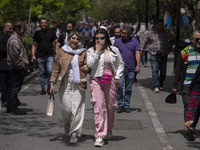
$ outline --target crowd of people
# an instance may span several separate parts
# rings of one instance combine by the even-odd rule
[[[63,22],[59,25],[55,22],[49,27],[47,18],[40,18],[40,29],[34,32],[32,48],[32,57],[30,61],[34,62],[37,61],[38,68],[41,87],[40,95],[51,94],[55,94],[55,90],[54,85],[57,84],[65,132],[70,138],[70,143],[75,144],[81,135],[85,109],[85,91],[87,88],[87,81],[86,76],[89,75],[90,91],[90,99],[94,112],[95,129],[96,129],[94,146],[103,147],[105,139],[112,139],[112,130],[115,118],[115,108],[118,114],[123,112],[130,113],[130,102],[132,93],[132,89],[136,76],[140,71],[140,67],[146,67],[148,58],[147,54],[150,53],[150,64],[152,72],[153,90],[156,93],[163,89],[164,82],[166,77],[168,55],[171,50],[168,43],[174,40],[173,36],[169,31],[164,28],[164,22],[160,19],[151,29],[147,30],[144,25],[139,28],[126,23],[113,23],[109,25],[105,22],[92,25],[85,23],[76,25],[74,21],[70,20],[67,23]],[[20,102],[17,94],[20,92],[29,62],[27,51],[22,42],[22,37],[25,32],[26,26],[24,22],[19,21],[14,25],[10,22],[6,22],[3,31],[0,35],[0,69],[1,97],[2,106],[6,107],[6,112],[16,115],[25,115],[27,114],[17,107],[27,104]],[[172,91],[177,94],[179,85],[181,85],[181,90],[184,107],[185,130],[187,131],[192,126],[196,126],[195,116],[197,119],[197,113],[200,108],[200,83],[199,79],[200,49],[200,30],[195,30],[191,38],[191,44],[181,51],[177,61],[173,87]],[[195,138],[195,129],[193,132],[187,135],[191,138]]]

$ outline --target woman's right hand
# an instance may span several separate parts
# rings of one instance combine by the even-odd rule
[[[52,84],[51,82],[50,87],[50,91],[49,89],[50,94],[54,94],[53,95],[55,94],[53,82]]]
[[[104,44],[105,44],[105,40],[101,40],[97,42],[96,40],[96,50],[100,52],[100,50],[101,52]]]
[[[177,94],[178,91],[177,88],[173,88],[172,91],[173,93]]]

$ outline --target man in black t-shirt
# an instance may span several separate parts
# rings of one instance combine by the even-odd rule
[[[33,39],[32,52],[32,62],[36,60],[36,56],[37,58],[37,64],[38,62],[40,80],[42,91],[41,89],[40,95],[42,95],[46,94],[45,85],[46,80],[45,77],[45,71],[47,71],[47,90],[49,94],[50,85],[49,81],[51,74],[53,66],[54,60],[54,56],[55,52],[53,46],[53,42],[57,43],[57,38],[55,32],[47,27],[48,23],[47,24],[47,19],[43,18],[39,20],[41,21],[40,22],[41,30],[35,32]],[[35,56],[36,48],[37,49],[37,53]]]

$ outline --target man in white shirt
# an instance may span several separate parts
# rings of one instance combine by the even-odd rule
[[[121,37],[121,30],[119,26],[118,26],[116,27],[115,28],[114,33],[114,37],[111,37],[110,40],[112,45],[114,45],[114,43],[116,39]]]

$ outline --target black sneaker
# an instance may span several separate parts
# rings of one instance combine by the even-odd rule
[[[11,109],[7,108],[6,111],[6,113],[10,113],[14,115],[26,115],[26,112],[24,112],[21,110],[17,108],[13,109]]]
[[[27,104],[22,102],[19,102],[18,106],[27,106]]]
[[[117,109],[117,113],[122,113],[124,111],[123,108],[124,107],[118,107]]]
[[[45,95],[46,93],[45,89],[44,91],[43,89],[40,93],[40,95]]]
[[[129,108],[124,108],[124,112],[129,113],[131,112],[131,109]]]
[[[187,136],[188,136],[189,140],[194,140],[196,137],[195,132],[195,128],[191,126],[190,126],[186,132]]]
[[[1,106],[2,107],[7,107],[7,103],[5,102],[3,103],[2,101]]]

